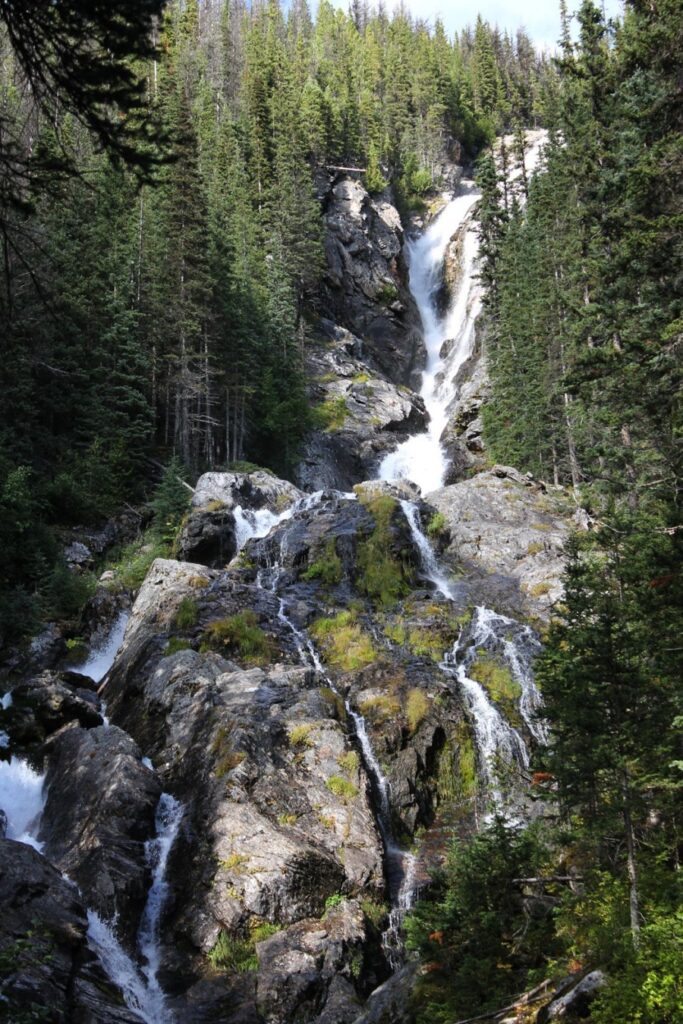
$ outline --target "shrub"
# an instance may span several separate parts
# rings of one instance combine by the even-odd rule
[[[416,732],[422,722],[429,712],[430,708],[430,704],[428,699],[422,690],[416,688],[409,690],[406,706],[406,717],[409,729],[412,735]]]
[[[221,931],[213,948],[208,954],[208,958],[214,968],[237,973],[245,973],[258,970],[258,959],[256,955],[253,940],[230,936],[226,931]]]
[[[337,762],[340,768],[350,775],[353,775],[358,772],[360,765],[360,759],[358,753],[355,751],[348,751],[347,753],[338,757]]]
[[[211,649],[236,655],[248,665],[262,665],[271,662],[273,653],[271,640],[259,626],[256,614],[250,609],[224,619],[216,620],[208,624],[203,637],[202,650]]]
[[[116,574],[109,587],[116,591],[125,590],[138,591],[142,584],[153,562],[157,558],[168,557],[170,547],[151,530],[145,533],[142,537],[121,549],[116,561],[111,567]]]
[[[335,908],[345,901],[345,896],[341,893],[337,892],[327,897],[325,901],[325,910],[326,912]]]
[[[183,597],[175,614],[174,621],[177,628],[182,629],[190,628],[197,623],[199,611],[197,604],[192,597]]]
[[[447,522],[444,514],[440,512],[436,512],[432,517],[427,527],[427,532],[429,536],[433,538],[438,536],[447,530]]]

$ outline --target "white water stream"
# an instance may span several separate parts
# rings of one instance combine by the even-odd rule
[[[430,418],[428,431],[410,437],[382,461],[378,473],[380,479],[390,480],[407,479],[418,485],[424,494],[442,487],[448,463],[440,438],[448,422],[448,408],[455,396],[455,378],[459,369],[472,353],[476,320],[481,308],[481,289],[476,274],[478,240],[471,214],[481,194],[473,182],[464,180],[459,187],[459,194],[449,202],[425,232],[408,246],[410,289],[421,316],[427,359],[420,392]],[[459,272],[452,303],[445,315],[439,316],[434,302],[442,284],[445,257],[454,235],[459,241]],[[444,342],[448,342],[448,355],[442,354]]]

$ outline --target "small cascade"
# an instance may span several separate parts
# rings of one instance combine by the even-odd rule
[[[43,844],[36,839],[45,802],[44,785],[45,775],[37,772],[24,760],[13,755],[9,761],[0,761],[0,808],[6,816],[6,837],[27,844],[42,853]]]
[[[413,541],[420,554],[422,568],[425,576],[434,585],[437,592],[449,600],[454,600],[454,593],[450,582],[439,566],[431,544],[421,528],[418,507],[412,502],[402,499],[401,506],[410,528]]]
[[[540,715],[543,702],[541,694],[534,682],[533,673],[533,660],[540,653],[541,643],[530,627],[523,625],[512,619],[485,608],[479,608],[474,623],[476,631],[472,639],[474,645],[500,651],[521,689],[519,708],[523,719],[530,733],[539,744],[547,744],[549,737],[548,725]]]
[[[126,627],[131,614],[127,611],[121,611],[112,624],[108,632],[99,643],[93,646],[85,662],[70,666],[70,670],[89,677],[96,682],[101,682],[112,666],[123,641]]]
[[[538,714],[543,699],[533,681],[532,666],[533,659],[540,649],[540,644],[530,628],[483,607],[477,607],[468,632],[466,648],[462,632],[451,651],[445,654],[443,667],[454,674],[464,695],[472,719],[482,775],[488,792],[496,808],[503,809],[506,802],[497,777],[500,768],[504,766],[525,770],[529,763],[529,753],[520,732],[509,724],[490,699],[484,687],[467,673],[482,648],[501,654],[520,686],[521,693],[519,705],[520,714],[534,739],[544,743],[547,738],[547,727]],[[429,540],[422,530],[417,505],[408,501],[401,501],[402,508],[410,527],[413,540],[420,554],[423,572],[441,595],[450,600],[454,598],[451,584],[440,568]]]
[[[156,995],[159,1020],[165,1003],[165,998],[158,981],[158,973],[161,963],[160,928],[161,915],[168,895],[168,884],[166,880],[166,873],[168,858],[178,833],[184,812],[183,805],[170,795],[163,792],[160,798],[156,813],[155,823],[157,835],[146,843],[147,860],[152,871],[152,883],[142,917],[138,937],[139,948],[147,963],[143,969],[150,998]],[[166,1015],[163,1019],[169,1023],[172,1019],[166,1009]]]
[[[143,1024],[164,1024],[169,1018],[163,1014],[163,1008],[160,1008],[155,993],[151,993],[139,968],[126,952],[117,937],[112,926],[103,920],[95,911],[89,910],[87,916],[88,923],[87,940],[90,947],[96,955],[107,977],[120,989],[127,1008],[138,1014]]]
[[[88,911],[88,942],[98,957],[107,976],[120,987],[127,1007],[137,1013],[145,1024],[173,1024],[174,1018],[167,1005],[166,998],[158,980],[158,972],[161,964],[160,921],[168,893],[166,870],[169,855],[178,833],[184,812],[183,805],[165,792],[160,798],[156,813],[156,837],[146,842],[146,854],[152,873],[152,882],[142,916],[138,936],[138,946],[145,963],[141,969],[124,949],[116,935],[113,924],[104,921],[93,911]]]

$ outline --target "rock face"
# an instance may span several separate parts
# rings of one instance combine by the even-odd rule
[[[44,844],[45,855],[78,885],[92,908],[105,920],[117,920],[118,934],[133,948],[140,917],[146,898],[149,880],[144,844],[154,833],[154,817],[161,790],[155,774],[142,764],[140,751],[129,735],[114,727],[85,730],[74,726],[55,736],[48,745],[47,798],[41,821],[40,837]]]
[[[0,921],[0,949],[3,961],[2,982],[2,1015],[5,1020],[46,1020],[55,1024],[140,1024],[140,1017],[126,1009],[120,992],[108,979],[87,944],[87,918],[76,889],[62,878],[57,870],[31,847],[10,840],[0,839],[0,903],[3,909]]]
[[[424,349],[419,330],[419,318],[407,286],[407,271],[403,255],[404,237],[399,215],[389,191],[372,200],[359,180],[344,177],[333,184],[326,197],[324,211],[327,269],[325,277],[326,305],[333,320],[363,339],[367,358],[392,382],[416,386],[424,359]]]
[[[334,489],[349,491],[357,481],[373,477],[382,457],[397,446],[407,433],[426,429],[427,418],[422,399],[408,388],[394,384],[378,370],[371,371],[364,357],[366,347],[361,339],[328,320],[322,320],[320,342],[310,348],[307,358],[307,374],[310,397],[322,418],[329,421],[324,428],[315,432],[305,445],[302,459],[297,470],[297,481],[307,490]]]
[[[444,516],[450,536],[448,553],[457,560],[480,567],[489,572],[506,574],[519,582],[522,596],[522,608],[532,615],[546,620],[553,605],[562,595],[561,575],[564,567],[564,546],[572,524],[572,511],[562,493],[553,493],[508,467],[497,467],[429,494],[426,499]]]

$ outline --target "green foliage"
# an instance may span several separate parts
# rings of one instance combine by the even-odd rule
[[[313,408],[311,412],[311,422],[314,427],[330,432],[342,429],[345,423],[348,412],[348,408],[346,400],[342,395],[341,397],[327,399],[319,405]]]
[[[188,641],[182,638],[173,636],[169,638],[164,653],[165,656],[169,656],[184,650],[191,649]]]
[[[402,559],[391,551],[396,544],[392,531],[392,521],[397,511],[397,502],[387,495],[361,496],[361,500],[374,519],[374,530],[368,539],[359,543],[357,554],[357,585],[361,591],[367,594],[375,604],[386,607],[393,605],[409,592],[412,579],[412,572]]]
[[[314,726],[310,723],[303,723],[299,725],[291,727],[288,734],[290,744],[294,747],[300,747],[302,748],[311,746],[310,734]]]
[[[182,519],[189,505],[190,495],[188,490],[182,482],[183,466],[179,459],[173,458],[165,468],[161,481],[150,503],[154,514],[153,527],[155,532],[162,541],[167,544],[172,544],[175,538]]]
[[[169,547],[155,535],[154,531],[149,531],[141,537],[123,548],[115,561],[110,565],[116,576],[108,585],[115,590],[125,590],[138,591],[153,562],[157,558],[169,557]]]
[[[327,912],[334,909],[343,903],[346,897],[341,893],[334,893],[327,897],[325,901],[325,912]]]
[[[408,947],[418,952],[433,968],[418,981],[415,997],[418,1021],[447,1021],[501,1007],[515,994],[526,989],[532,971],[544,964],[557,946],[550,909],[540,905],[528,916],[522,889],[515,879],[534,876],[542,871],[548,857],[548,849],[538,828],[516,829],[496,819],[469,841],[453,841],[445,869],[428,900],[418,905],[408,918],[406,925]]]
[[[235,656],[249,665],[266,665],[272,660],[273,652],[272,641],[258,624],[258,618],[253,611],[247,610],[224,619],[209,622],[203,635],[203,649],[215,650]]]
[[[427,527],[428,536],[435,538],[447,531],[447,523],[445,515],[441,512],[435,512],[431,518]]]
[[[369,636],[358,623],[356,614],[351,611],[342,611],[332,618],[322,618],[315,621],[310,628],[311,634],[320,646],[325,660],[331,665],[345,671],[352,671],[360,669],[374,662],[378,656]]]
[[[177,628],[182,629],[188,629],[197,624],[199,613],[198,605],[195,600],[189,597],[183,597],[174,616],[174,623]]]
[[[256,955],[253,940],[232,936],[225,931],[221,931],[215,944],[208,954],[208,958],[214,969],[238,973],[246,973],[258,970],[258,959]]]
[[[326,786],[334,795],[340,798],[346,803],[351,802],[358,794],[358,788],[347,779],[336,775],[332,775],[326,781]]]
[[[351,775],[356,775],[360,766],[360,757],[356,751],[348,751],[347,753],[338,757],[337,762],[341,769]]]
[[[310,563],[306,571],[302,574],[301,579],[308,581],[319,579],[325,584],[330,586],[339,584],[342,579],[343,568],[341,559],[337,553],[335,538],[331,537],[325,544],[318,557]]]

